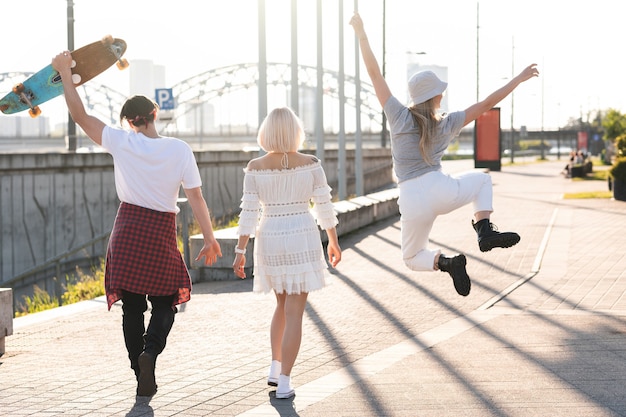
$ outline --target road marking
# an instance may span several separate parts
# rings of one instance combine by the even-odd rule
[[[507,313],[510,309],[502,309],[488,310],[512,292],[531,279],[540,271],[541,265],[558,213],[558,208],[555,208],[545,232],[530,273],[523,277],[489,300],[473,312],[445,323],[406,340],[356,361],[350,365],[296,388],[296,396],[293,401],[279,400],[273,400],[277,404],[266,403],[246,411],[238,416],[276,416],[282,407],[295,408],[297,402],[297,411],[301,411],[362,380],[372,376],[390,367],[403,359],[457,336],[491,319]]]
[[[490,308],[510,294],[515,290],[536,276],[540,270],[543,259],[552,230],[556,220],[559,208],[555,208],[550,221],[547,227],[542,241],[539,248],[530,272],[522,278],[518,280],[483,304],[476,310],[486,310]]]
[[[297,411],[301,411],[310,406],[325,399],[354,384],[364,379],[372,376],[386,369],[400,361],[410,356],[432,347],[444,341],[448,340],[489,320],[500,315],[500,312],[484,311],[475,311],[452,320],[399,343],[360,359],[345,367],[296,388],[296,396],[293,402],[293,408],[297,403]],[[292,407],[292,401],[282,400],[271,400],[279,404],[275,406],[270,403],[266,403],[251,409],[238,416],[276,416],[279,408],[286,407]]]

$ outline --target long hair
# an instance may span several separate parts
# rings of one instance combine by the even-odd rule
[[[419,148],[425,162],[431,165],[433,163],[431,155],[432,145],[432,139],[436,132],[437,126],[442,117],[437,111],[434,102],[434,97],[425,102],[412,105],[409,109],[418,128],[420,137],[419,142]]]

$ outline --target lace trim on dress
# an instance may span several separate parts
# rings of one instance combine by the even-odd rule
[[[314,162],[292,168],[282,169],[270,169],[256,170],[252,169],[244,168],[244,173],[265,174],[272,174],[291,173],[295,171],[305,170],[309,170],[316,167],[320,165],[320,161],[316,159]]]
[[[266,203],[265,206],[267,207],[282,206],[286,206],[302,204],[307,204],[310,202],[306,201],[294,201],[292,202],[271,203]]]

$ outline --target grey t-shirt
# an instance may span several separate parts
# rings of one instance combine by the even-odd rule
[[[411,113],[408,108],[392,96],[385,102],[384,111],[389,122],[391,139],[391,148],[395,175],[399,183],[403,181],[421,176],[429,172],[441,170],[441,158],[452,139],[458,135],[463,126],[465,118],[465,111],[460,111],[451,113],[445,116],[438,124],[436,134],[433,138],[432,152],[431,157],[432,165],[427,163],[420,152],[419,145],[420,133]]]

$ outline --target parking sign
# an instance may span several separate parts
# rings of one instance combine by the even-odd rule
[[[173,93],[171,88],[164,88],[160,89],[156,89],[155,92],[156,101],[159,106],[161,110],[174,110],[175,104]]]

